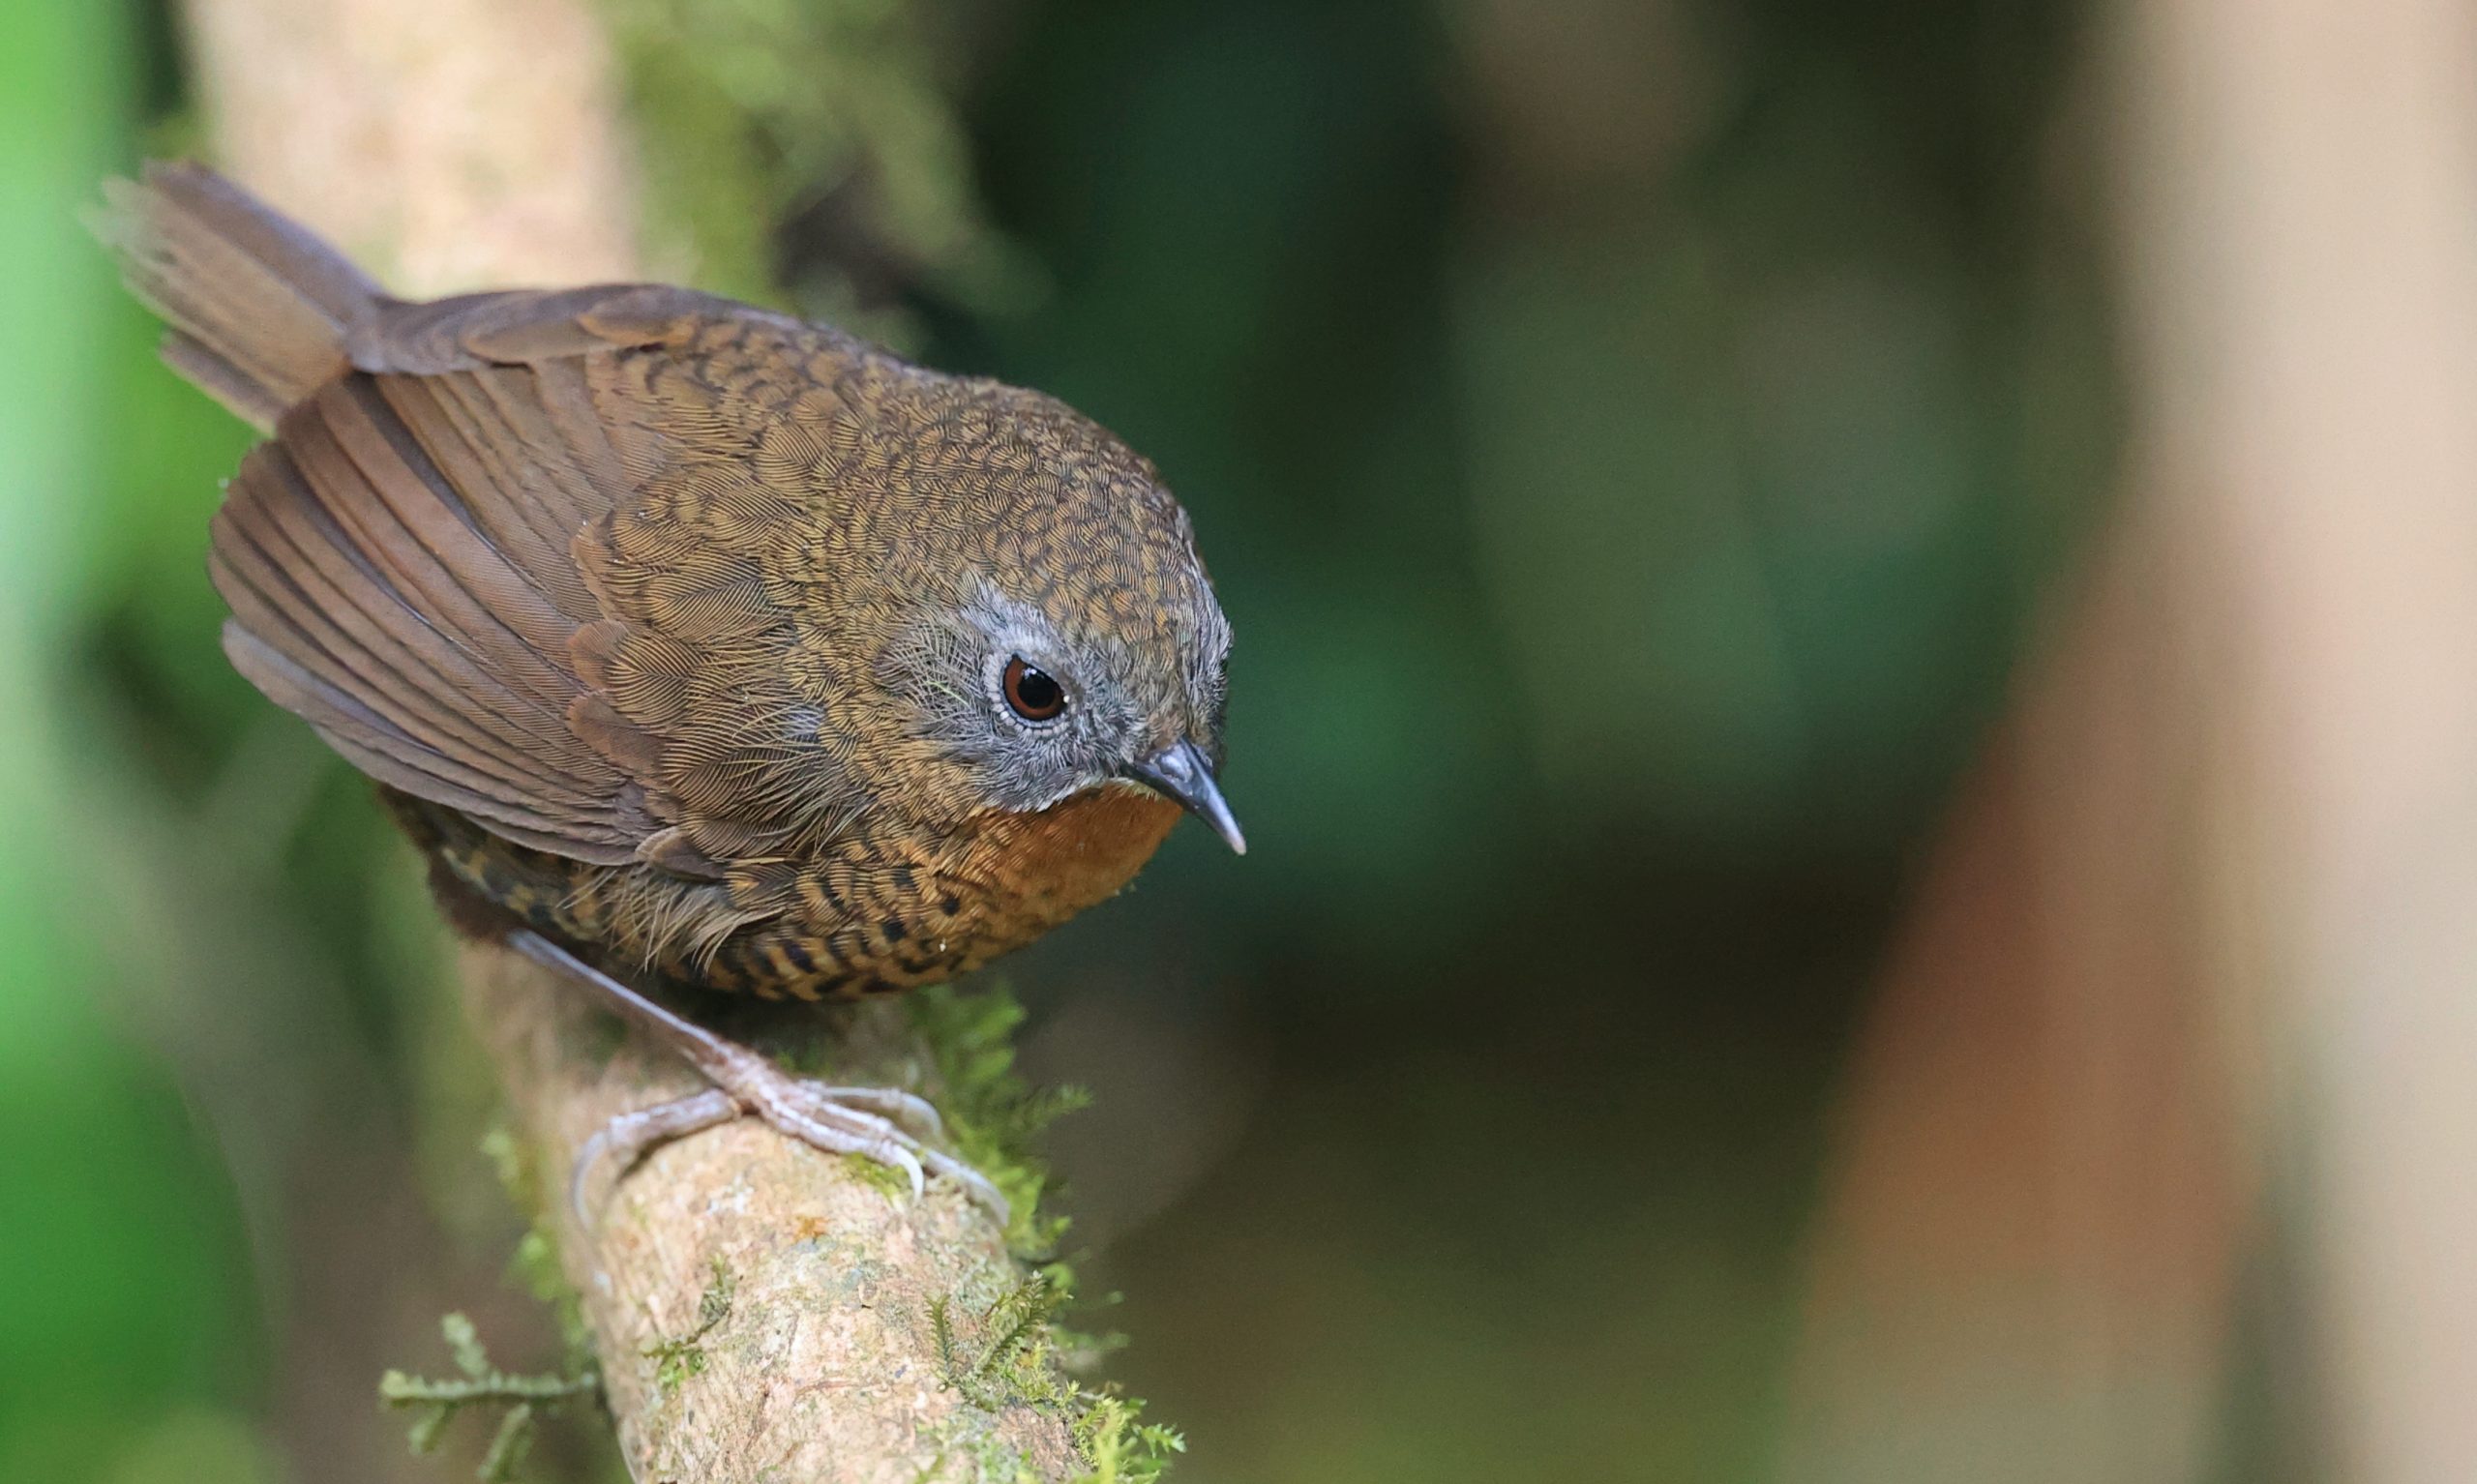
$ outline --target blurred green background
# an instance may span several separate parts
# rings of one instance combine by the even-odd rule
[[[2074,166],[2079,10],[2051,0],[610,0],[646,157],[651,238],[701,283],[849,319],[938,365],[1041,386],[1093,414],[1157,461],[1191,509],[1237,635],[1228,787],[1255,848],[1242,862],[1184,829],[1136,889],[1010,965],[1035,1071],[1098,1092],[1056,1136],[1090,1289],[1124,1291],[1116,1374],[1190,1437],[1179,1477],[1202,1481],[1754,1480],[1770,1457],[1830,1094],[1907,869],[1998,701],[2030,608],[2113,474],[2118,416],[2097,223]],[[372,1403],[380,1368],[434,1360],[437,1314],[467,1308],[512,1363],[551,1353],[539,1318],[500,1279],[514,1229],[474,1151],[489,1101],[457,1027],[419,876],[344,768],[228,672],[202,563],[204,523],[247,433],[153,362],[153,331],[73,221],[102,175],[197,138],[171,15],[136,0],[12,0],[0,33],[0,1479],[228,1482],[445,1478]]]

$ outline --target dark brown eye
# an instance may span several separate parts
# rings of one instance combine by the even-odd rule
[[[1027,721],[1040,722],[1057,718],[1065,708],[1067,699],[1064,690],[1055,678],[1017,656],[1010,659],[1003,672],[1002,687],[1006,701],[1014,712]]]

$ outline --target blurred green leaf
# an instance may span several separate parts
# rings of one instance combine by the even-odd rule
[[[0,48],[0,318],[12,327],[14,353],[0,360],[0,1478],[163,1479],[173,1457],[189,1461],[185,1478],[239,1481],[268,1477],[246,1426],[193,1403],[249,1396],[258,1350],[242,1335],[247,1265],[237,1262],[229,1189],[161,1066],[134,1049],[104,1015],[94,988],[116,969],[95,941],[118,893],[71,803],[104,780],[87,776],[63,681],[81,660],[75,622],[129,549],[145,549],[159,520],[133,529],[108,512],[99,451],[113,446],[110,350],[117,349],[108,268],[75,222],[122,137],[129,60],[125,17],[115,7],[26,0],[12,11],[10,45]]]

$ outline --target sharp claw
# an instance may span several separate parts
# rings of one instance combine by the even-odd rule
[[[847,1112],[855,1106],[872,1110],[910,1124],[920,1137],[932,1140],[944,1138],[944,1122],[935,1107],[925,1099],[904,1089],[828,1085],[805,1082],[793,1084],[800,1101],[813,1106],[825,1103]]]
[[[854,1108],[855,1103],[869,1103],[898,1117],[918,1114],[921,1121],[939,1129],[943,1125],[927,1100],[898,1089],[829,1087],[801,1083],[784,1112],[787,1132],[821,1148],[842,1148],[830,1132],[814,1133],[820,1124],[838,1120],[858,1125],[877,1141],[875,1147],[858,1153],[906,1172],[915,1200],[925,1198],[926,1178],[931,1172],[953,1180],[1003,1224],[1011,1219],[1009,1202],[984,1175],[958,1158],[929,1145],[887,1116]]]

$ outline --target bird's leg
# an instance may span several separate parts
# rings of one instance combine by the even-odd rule
[[[907,1175],[916,1199],[931,1172],[952,1179],[1000,1217],[1007,1220],[1008,1204],[990,1180],[959,1160],[930,1146],[905,1123],[937,1137],[942,1125],[927,1101],[901,1089],[831,1086],[789,1074],[756,1052],[692,1023],[532,930],[519,929],[506,935],[509,947],[594,991],[610,1007],[649,1031],[680,1054],[716,1084],[714,1088],[660,1106],[622,1114],[595,1134],[580,1153],[571,1178],[570,1200],[581,1225],[585,1224],[584,1194],[594,1172],[606,1163],[615,1165],[614,1181],[656,1144],[728,1121],[745,1113],[756,1114],[780,1131],[826,1152],[852,1154],[893,1167]]]

